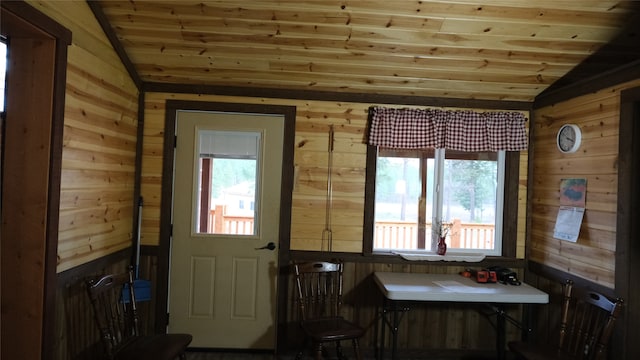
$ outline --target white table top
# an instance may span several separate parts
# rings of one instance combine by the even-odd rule
[[[409,273],[383,272],[374,272],[374,278],[386,298],[391,300],[414,301],[472,302],[497,303],[531,303],[544,304],[549,302],[548,294],[524,283],[519,286],[498,283],[482,284],[460,275],[444,274]]]

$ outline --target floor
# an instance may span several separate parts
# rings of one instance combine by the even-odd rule
[[[187,353],[187,360],[291,360],[295,359],[294,354],[286,355],[276,355],[265,353],[224,352],[220,351],[194,352],[192,351]],[[480,355],[470,355],[461,357],[459,356],[454,357],[443,355],[440,356],[431,354],[421,353],[416,353],[408,356],[397,357],[403,360],[422,360],[426,359],[437,360],[492,360],[492,357]],[[371,360],[375,358],[371,355],[365,354],[364,360]],[[305,360],[312,359],[312,357],[307,355],[303,359]],[[335,357],[327,357],[327,360],[333,360],[338,359]],[[353,359],[353,356],[349,357]]]

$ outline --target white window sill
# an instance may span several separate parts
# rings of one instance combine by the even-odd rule
[[[445,255],[439,255],[433,252],[427,251],[421,251],[392,251],[392,253],[401,256],[403,259],[411,261],[450,261],[473,262],[481,262],[485,257],[485,255],[481,253],[473,253],[463,252],[447,251]]]

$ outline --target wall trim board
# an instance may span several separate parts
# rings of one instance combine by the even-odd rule
[[[58,289],[62,289],[71,284],[87,279],[88,274],[92,274],[99,273],[111,265],[125,260],[128,261],[131,257],[132,252],[130,248],[128,248],[110,254],[64,271],[57,274],[57,285]]]
[[[69,46],[72,41],[72,32],[51,18],[42,13],[35,8],[23,1],[2,1],[1,4],[2,8],[10,12],[23,19],[28,19],[28,23],[33,25],[55,38],[60,45]],[[2,25],[3,33],[7,24],[3,20]],[[66,63],[66,56],[65,58],[65,65]]]
[[[202,94],[215,95],[291,99],[302,100],[332,101],[362,103],[404,105],[410,105],[430,107],[452,107],[531,111],[533,102],[504,101],[431,97],[409,96],[376,94],[337,92],[306,90],[270,88],[256,88],[232,86],[224,86],[200,84],[185,84],[147,82],[143,83],[143,90],[148,92]]]
[[[153,245],[141,245],[140,250],[141,255],[144,256],[148,256],[152,257],[155,256],[157,257],[160,250],[159,246]]]
[[[363,236],[363,241],[362,248],[363,254],[368,255],[373,254],[373,241],[367,241],[366,239],[374,239],[375,219],[374,206],[368,206],[364,205]],[[366,165],[365,167],[367,179],[376,179],[377,167],[377,156],[378,154],[377,147],[372,145],[367,145],[366,158]],[[365,199],[375,199],[375,181],[365,181],[365,191],[364,193]],[[371,124],[371,116],[372,112],[369,112],[368,124]]]
[[[446,266],[466,266],[476,268],[483,268],[491,266],[499,266],[515,268],[524,268],[526,264],[525,260],[521,259],[506,257],[488,257],[480,262],[468,263],[470,262],[447,262],[439,261],[435,262],[425,261],[412,261],[406,260],[397,255],[391,254],[376,253],[367,255],[360,253],[338,252],[306,251],[307,250],[291,250],[289,256],[292,261],[330,261],[338,259],[345,262],[358,263],[398,264],[413,265]]]
[[[633,62],[608,71],[603,72],[599,74],[551,91],[544,91],[536,97],[533,103],[533,109],[537,109],[587,94],[636,79],[640,79],[640,59]]]
[[[640,289],[635,283],[635,276],[640,270],[640,225],[637,220],[640,216],[640,191],[637,186],[637,180],[640,175],[640,143],[636,140],[640,138],[640,127],[638,123],[640,119],[640,86],[621,91],[618,163],[618,194],[625,194],[625,196],[618,196],[616,234],[616,257],[615,280],[616,291],[624,299],[627,304],[637,304],[640,299]],[[638,358],[640,354],[640,344],[629,336],[636,331],[635,324],[640,323],[640,309],[636,306],[626,306],[620,324],[616,329],[614,340],[620,348],[626,351],[624,358]]]
[[[577,287],[579,287],[593,290],[613,299],[619,296],[614,290],[580,277],[576,276],[555,268],[553,268],[535,261],[528,260],[527,263],[526,271],[530,272],[556,282],[559,284],[563,284],[567,280],[572,280]],[[525,280],[526,278],[526,272],[525,274]]]

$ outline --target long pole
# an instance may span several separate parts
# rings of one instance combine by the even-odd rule
[[[334,139],[334,132],[333,125],[330,125],[329,129],[328,152],[327,186],[326,196],[325,221],[325,227],[322,234],[321,252],[325,250],[325,243],[327,251],[332,251],[332,232],[331,221],[332,199],[332,175],[333,161]]]

